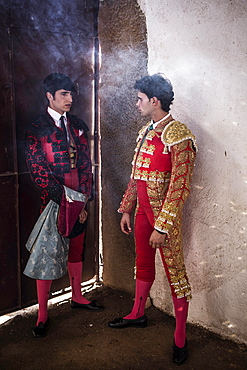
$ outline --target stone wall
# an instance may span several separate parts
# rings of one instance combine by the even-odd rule
[[[99,17],[99,39],[101,48],[100,89],[101,154],[102,204],[102,241],[104,265],[103,276],[104,284],[112,287],[130,292],[134,290],[133,270],[135,257],[133,236],[127,236],[122,233],[119,226],[121,216],[117,211],[120,202],[130,177],[131,166],[137,131],[141,124],[135,107],[136,99],[136,92],[133,88],[134,81],[147,73],[147,54],[145,18],[136,1],[132,0],[125,0],[115,1],[107,0],[101,2]]]

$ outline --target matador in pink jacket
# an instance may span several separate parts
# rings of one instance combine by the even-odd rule
[[[181,224],[182,220],[182,211],[184,203],[190,192],[190,182],[193,171],[196,149],[195,137],[187,126],[174,119],[169,112],[174,96],[172,85],[168,80],[163,78],[160,74],[146,76],[137,81],[135,87],[138,91],[137,107],[142,117],[150,117],[151,121],[140,130],[133,160],[131,177],[126,191],[123,197],[119,210],[122,215],[120,226],[125,235],[131,233],[131,214],[135,210],[135,222],[134,229],[136,249],[136,282],[135,303],[130,314],[122,318],[118,318],[108,324],[111,328],[142,327],[147,326],[147,318],[145,314],[145,304],[155,277],[155,257],[156,249],[159,249],[164,268],[171,290],[176,320],[176,327],[174,335],[173,356],[173,361],[178,364],[184,362],[188,355],[188,350],[186,334],[186,324],[189,302],[191,298],[191,289],[187,275],[183,257]]]

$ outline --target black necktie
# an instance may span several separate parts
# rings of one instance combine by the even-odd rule
[[[60,117],[61,127],[62,129],[65,137],[66,145],[68,140],[67,139],[67,132],[66,127],[64,121],[64,116],[62,116]]]
[[[151,124],[146,131],[141,141],[140,147],[141,147],[146,138],[147,135],[149,131],[153,129],[153,124]]]

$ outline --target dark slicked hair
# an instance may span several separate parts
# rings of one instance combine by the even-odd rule
[[[75,92],[76,91],[75,87],[73,83],[68,76],[65,75],[60,73],[52,73],[45,78],[44,83],[44,89],[45,93],[49,92],[54,96],[56,91],[63,89],[69,91]]]
[[[169,112],[171,103],[174,99],[174,95],[173,88],[171,82],[167,79],[166,79],[160,74],[156,74],[152,75],[144,76],[135,82],[134,88],[143,93],[146,94],[149,99],[149,101],[152,97],[156,97],[161,103],[162,110],[166,111],[164,112]]]

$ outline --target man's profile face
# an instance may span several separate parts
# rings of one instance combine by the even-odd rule
[[[54,97],[53,96],[51,93],[47,92],[47,94],[46,94],[49,101],[49,104],[50,108],[56,111],[62,115],[65,112],[69,112],[71,108],[73,100],[72,95],[72,93],[73,92],[62,89],[56,91]]]
[[[146,94],[143,93],[139,91],[137,97],[138,100],[137,101],[136,105],[138,109],[138,111],[143,117],[150,116],[153,111],[153,106],[150,98],[150,101]]]

